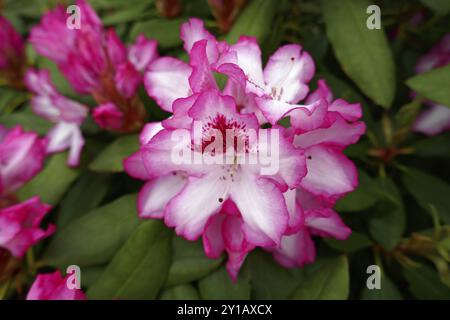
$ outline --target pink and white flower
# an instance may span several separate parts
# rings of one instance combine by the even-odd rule
[[[33,197],[26,201],[6,208],[0,209],[0,246],[10,251],[13,256],[18,257],[22,257],[29,248],[33,246],[41,240],[53,234],[55,230],[55,226],[51,225],[45,230],[40,227],[42,220],[51,209],[49,205],[41,203],[38,197]]]
[[[87,300],[86,296],[81,289],[69,289],[68,283],[69,275],[63,278],[58,270],[53,273],[43,274],[39,274],[36,278],[31,287],[27,295],[26,300]]]
[[[168,202],[164,209],[164,217],[166,224],[175,228],[177,233],[191,240],[197,239],[202,233],[209,218],[220,209],[227,199],[232,199],[241,213],[243,222],[243,231],[247,239],[256,245],[276,245],[286,228],[288,217],[287,209],[282,192],[290,188],[295,188],[305,174],[303,152],[290,145],[284,138],[280,136],[280,170],[275,175],[260,176],[260,165],[242,164],[226,165],[212,164],[177,164],[172,161],[171,154],[175,144],[172,138],[174,130],[164,129],[159,132],[135,154],[125,161],[125,169],[132,176],[144,180],[148,180],[180,172],[187,177],[187,181],[181,191]],[[234,101],[231,97],[220,95],[215,89],[199,94],[189,111],[188,116],[193,121],[203,121],[202,137],[208,137],[213,130],[234,130],[244,137],[248,129],[260,131],[258,122],[255,116],[250,114],[244,115],[237,113]],[[183,147],[192,151],[201,157],[211,142],[208,138],[203,138],[201,147],[195,147],[189,144]],[[146,192],[140,195],[148,197],[150,193]],[[245,148],[245,152],[250,152]]]
[[[45,139],[41,139],[35,132],[24,132],[20,126],[14,128],[9,130],[0,125],[0,130],[3,134],[0,134],[0,194],[6,194],[14,192],[35,176],[42,168],[45,160],[47,143]]]
[[[56,89],[51,82],[48,70],[39,70],[29,69],[26,74],[25,82],[29,90],[35,94],[31,101],[33,111],[38,115],[56,124],[47,134],[48,141],[47,150],[48,153],[60,152],[69,149],[68,165],[76,167],[79,163],[80,155],[84,144],[84,140],[81,131],[80,126],[86,117],[88,112],[88,108],[73,100],[67,98],[58,93]]]
[[[426,103],[429,105],[428,110],[424,111],[418,118],[413,128],[415,131],[423,133],[429,136],[435,135],[447,130],[450,130],[450,106],[443,106],[430,101]],[[439,43],[435,46],[425,55],[420,59],[416,67],[416,72],[421,73],[429,71],[435,68],[442,67],[450,63],[450,34],[446,34]]]

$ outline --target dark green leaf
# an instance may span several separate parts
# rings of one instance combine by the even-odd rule
[[[89,169],[100,172],[123,172],[123,160],[128,157],[139,149],[139,139],[137,135],[127,135],[129,136],[124,136],[117,139],[103,150],[100,153],[92,162],[89,166]]]
[[[374,205],[377,199],[375,195],[373,182],[370,176],[361,170],[359,170],[359,184],[356,190],[350,193],[343,198],[337,202],[335,209],[339,212],[343,211],[348,212],[362,211],[369,208]]]
[[[345,240],[339,240],[332,238],[324,238],[324,240],[330,247],[343,253],[350,253],[355,252],[373,245],[372,241],[365,235],[357,232],[353,231],[349,238]]]
[[[178,286],[172,287],[164,290],[161,295],[160,299],[163,300],[199,300],[200,298],[198,293],[196,289],[191,285],[180,285]]]
[[[96,282],[97,280],[105,270],[106,269],[106,265],[100,265],[102,266],[84,267],[81,271],[81,283],[82,287],[87,288],[89,288],[92,284]]]
[[[63,269],[69,265],[75,264],[81,267],[88,266],[94,266],[109,262],[112,257],[128,238],[138,224],[138,219],[136,209],[136,195],[126,195],[106,205],[92,211],[84,215],[56,233],[44,254],[43,259],[46,263],[53,266],[57,266]]]
[[[381,274],[381,289],[368,289],[367,285],[363,288],[361,299],[368,300],[400,300],[404,298],[401,293],[392,280],[383,272]]]
[[[187,20],[183,19],[164,20],[162,19],[154,19],[148,21],[135,23],[131,30],[129,38],[132,43],[138,35],[143,34],[147,37],[158,41],[158,46],[161,48],[168,48],[175,47],[182,44],[182,41],[179,35],[180,31],[181,24]]]
[[[0,118],[0,123],[4,125],[9,128],[12,128],[18,125],[20,125],[24,130],[29,131],[33,131],[41,135],[45,135],[52,126],[52,123],[43,119],[35,114],[30,108],[26,108],[20,111],[11,113],[12,114],[2,115]]]
[[[384,31],[376,29],[372,30],[368,29],[366,23],[369,16],[366,12],[367,7],[372,3],[366,0],[323,0],[322,3],[324,18],[328,37],[334,49],[335,54],[343,70],[365,94],[378,104],[386,108],[390,107],[393,101],[395,93],[395,66],[392,53],[389,47]]]
[[[247,268],[250,278],[252,290],[252,298],[259,300],[264,300],[287,299],[292,293],[295,288],[299,286],[303,278],[303,269],[287,269],[276,263],[270,254],[259,251],[254,251],[246,259],[244,267]]]
[[[166,278],[171,256],[171,247],[170,243],[172,233],[164,225],[161,221],[152,220],[141,223],[129,239],[117,253],[106,269],[94,284],[88,289],[87,294],[90,299],[155,299]]]
[[[415,297],[419,299],[450,299],[450,288],[444,285],[441,281],[437,272],[433,269],[425,265],[423,265],[418,268],[408,268],[404,269],[404,275],[410,286],[410,290]]]
[[[450,148],[442,148],[442,146],[446,146],[450,145],[450,133],[445,133],[447,134],[443,134],[431,137],[428,137],[415,142],[413,146],[414,146],[415,152],[414,154],[422,157],[450,157]]]
[[[291,298],[295,300],[342,300],[347,299],[349,292],[349,277],[348,262],[346,256],[341,256],[325,263],[305,279],[295,291]]]
[[[251,290],[248,279],[240,275],[235,284],[231,279],[224,266],[216,271],[199,281],[199,289],[200,295],[202,299],[213,300],[246,300],[250,299],[250,292]]]
[[[23,187],[19,190],[18,195],[21,200],[25,200],[36,195],[40,196],[42,201],[49,204],[56,205],[69,187],[79,174],[79,170],[71,168],[67,166],[67,153],[59,153],[52,156],[45,165],[45,168],[35,177]]]
[[[439,13],[443,15],[444,15],[450,12],[450,2],[447,0],[420,0],[421,2],[430,8]]]
[[[379,177],[375,182],[376,197],[379,199],[376,204],[371,210],[371,216],[369,222],[369,230],[374,239],[380,244],[387,249],[391,249],[395,247],[403,235],[405,228],[405,212],[401,196],[397,187],[391,179],[387,177]]]
[[[108,191],[109,183],[111,179],[111,175],[94,173],[88,172],[80,178],[74,186],[70,190],[67,195],[62,201],[60,210],[57,219],[57,224],[58,228],[62,228],[75,219],[80,217],[97,207]]]
[[[430,205],[434,206],[437,211],[440,215],[440,217],[445,223],[450,224],[450,185],[438,178],[434,176],[418,170],[409,168],[403,175],[403,182],[406,188],[415,198],[424,209],[430,211]]]
[[[450,108],[450,92],[449,88],[450,80],[450,63],[449,65],[431,70],[431,71],[420,74],[413,77],[407,80],[406,84],[411,88],[419,93],[426,98],[431,100],[441,105],[446,106]]]
[[[226,37],[226,41],[230,43],[234,43],[243,35],[256,37],[259,43],[262,43],[269,34],[271,30],[272,23],[271,23],[275,15],[280,4],[280,1],[274,0],[253,0],[247,4],[237,19],[230,31]]]
[[[168,276],[166,286],[178,285],[188,283],[206,276],[214,270],[218,268],[223,259],[211,259],[205,256],[201,242],[193,242],[185,240],[180,237],[174,236],[172,244],[173,246],[173,257]]]

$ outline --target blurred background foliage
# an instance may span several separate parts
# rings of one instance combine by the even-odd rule
[[[58,226],[57,234],[34,250],[36,255],[27,261],[28,274],[51,267],[65,268],[72,263],[82,268],[82,283],[90,298],[185,299],[410,299],[450,299],[450,134],[428,137],[410,132],[411,126],[420,110],[424,109],[423,98],[450,100],[450,71],[436,79],[433,87],[427,86],[429,79],[413,79],[415,63],[450,29],[450,0],[386,0],[372,1],[381,7],[383,30],[367,30],[366,25],[368,1],[362,0],[268,0],[228,1],[233,10],[218,12],[213,1],[90,0],[106,26],[113,27],[125,42],[130,43],[141,33],[158,41],[160,54],[186,59],[179,36],[180,25],[190,17],[201,17],[208,29],[223,39],[234,42],[242,35],[256,35],[262,47],[264,60],[283,43],[299,43],[314,57],[317,68],[317,79],[326,78],[336,97],[362,103],[368,131],[359,143],[348,148],[347,155],[357,163],[361,187],[338,202],[336,209],[354,232],[347,241],[317,239],[318,260],[305,268],[288,270],[277,265],[269,254],[258,249],[248,257],[236,284],[231,282],[224,268],[224,259],[212,260],[205,257],[200,243],[191,243],[177,237],[159,221],[138,221],[135,206],[135,195],[141,183],[123,174],[122,159],[138,149],[137,135],[120,136],[102,132],[90,121],[82,127],[88,138],[81,166],[75,170],[65,166],[65,154],[58,154],[49,158],[45,169],[18,193],[22,199],[37,194],[56,207],[51,217]],[[31,113],[28,102],[28,93],[0,86],[0,122],[8,126],[19,124],[42,135],[50,128],[49,123]],[[32,26],[37,23],[44,12],[59,3],[69,4],[70,1],[44,0],[0,0],[0,10],[25,37]],[[29,64],[51,69],[53,79],[61,93],[93,106],[91,99],[76,94],[52,62],[36,54],[29,45],[27,52]],[[367,290],[367,266],[377,264],[382,269],[381,290]],[[149,112],[149,121],[158,121],[168,116],[141,89],[141,95]],[[417,26],[410,24],[411,17],[418,12],[425,14],[425,21]],[[19,276],[17,287],[30,280]],[[420,94],[411,100],[411,87]]]

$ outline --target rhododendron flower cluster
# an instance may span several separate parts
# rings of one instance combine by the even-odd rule
[[[79,29],[69,29],[66,24],[66,10],[63,6],[59,6],[45,14],[40,23],[31,29],[30,41],[38,53],[54,61],[76,91],[81,94],[90,94],[98,104],[93,113],[93,117],[99,126],[108,130],[120,132],[130,132],[138,130],[142,127],[146,113],[140,100],[137,95],[137,90],[142,81],[142,73],[158,55],[155,41],[139,36],[134,44],[127,49],[113,29],[103,29],[100,19],[92,8],[83,0],[75,2],[82,12]],[[62,136],[58,140],[67,140],[69,135],[67,131],[75,132],[74,128],[64,128],[57,130]],[[36,92],[36,88],[29,84],[29,89],[42,97],[43,92]],[[71,140],[80,140],[75,133],[70,133]],[[48,108],[59,108],[54,105],[49,105]],[[67,127],[67,121],[58,121],[66,123]]]
[[[365,131],[365,124],[358,121],[362,114],[360,104],[334,98],[325,81],[320,80],[316,91],[310,92],[310,83],[316,71],[313,58],[298,45],[284,45],[271,56],[263,70],[260,49],[255,38],[242,36],[234,46],[218,40],[206,30],[199,19],[191,19],[181,26],[181,37],[189,57],[189,63],[170,57],[160,57],[151,64],[144,75],[147,92],[165,110],[174,114],[160,123],[148,123],[141,135],[141,149],[124,162],[125,169],[133,177],[147,181],[139,194],[138,209],[141,218],[160,218],[178,234],[189,240],[195,240],[202,236],[206,255],[215,259],[225,250],[228,255],[227,271],[234,280],[247,254],[256,247],[261,247],[273,253],[277,261],[288,267],[301,266],[315,260],[315,247],[310,235],[346,239],[351,232],[332,208],[337,200],[355,189],[358,183],[356,167],[343,153],[344,148],[356,142]],[[263,163],[240,162],[237,158],[266,152],[270,144],[253,143],[251,132],[259,137],[264,136],[277,144],[277,153],[270,149],[280,163],[275,173],[263,174]],[[222,163],[190,162],[174,162],[173,152],[180,144],[175,137],[182,129],[189,136],[181,145],[181,149],[200,159],[210,156],[222,158],[233,157]],[[216,83],[214,73],[221,73],[229,78],[223,91]],[[292,128],[286,129],[277,123],[289,115]],[[200,128],[200,142],[196,136],[196,128]],[[218,145],[216,139],[225,136]]]
[[[448,106],[444,106],[428,101],[429,109],[422,113],[417,120],[414,126],[415,131],[423,133],[427,135],[435,135],[447,130],[450,130],[450,110]],[[432,69],[442,67],[450,63],[450,34],[447,34],[442,38],[440,42],[433,47],[430,51],[420,59],[416,66],[416,73],[423,73],[432,70]]]

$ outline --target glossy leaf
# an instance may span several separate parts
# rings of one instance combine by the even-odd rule
[[[290,299],[299,300],[338,300],[347,299],[349,292],[349,277],[348,262],[346,256],[341,256],[325,263],[306,278],[293,293]]]
[[[173,248],[173,254],[174,254],[167,279],[166,286],[185,284],[204,277],[219,267],[223,259],[211,259],[205,256],[201,242],[193,242],[185,240],[180,237],[174,236],[172,244]]]
[[[369,16],[365,11],[371,3],[365,0],[322,0],[323,14],[326,26],[327,35],[333,47],[336,56],[343,70],[367,96],[371,98],[374,102],[383,107],[389,108],[393,101],[395,93],[395,66],[393,56],[383,30],[376,29],[372,30],[368,29],[366,22]]]
[[[69,265],[75,264],[81,267],[88,266],[93,266],[109,262],[118,250],[128,238],[138,224],[136,208],[136,195],[126,195],[106,205],[92,211],[75,220],[66,227],[57,231],[44,254],[43,259],[47,264],[59,267],[63,269]]]
[[[93,160],[89,166],[91,170],[99,172],[123,172],[123,160],[135,152],[139,149],[139,140],[137,135],[129,135],[127,136],[123,136],[117,139],[100,152],[98,156]]]
[[[106,269],[98,279],[89,289],[87,294],[90,299],[155,299],[165,280],[171,257],[171,247],[170,243],[172,234],[169,229],[165,227],[161,221],[152,220],[141,223],[123,246],[117,253]]]

